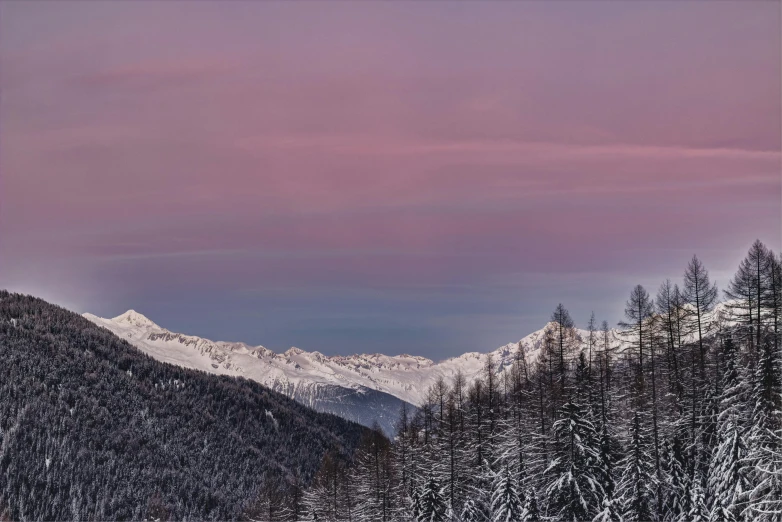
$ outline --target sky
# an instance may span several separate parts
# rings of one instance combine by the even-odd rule
[[[33,2],[0,2],[0,288],[37,295],[74,310],[110,318],[132,308],[172,331],[262,345],[277,351],[294,346],[327,354],[410,353],[439,359],[470,351],[489,351],[541,328],[561,301],[583,328],[591,312],[615,325],[633,286],[642,283],[653,294],[664,278],[680,281],[688,260],[697,253],[722,289],[756,237],[778,252],[782,244],[781,19],[779,2],[235,2]]]

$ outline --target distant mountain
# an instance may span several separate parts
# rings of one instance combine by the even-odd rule
[[[376,421],[389,437],[394,431],[394,424],[404,400],[378,387],[371,378],[360,378],[359,368],[367,363],[348,364],[339,362],[316,352],[310,354],[294,347],[279,355],[261,346],[254,347],[243,343],[215,341],[168,331],[136,311],[130,310],[114,319],[103,319],[90,314],[83,315],[95,324],[106,328],[157,360],[220,375],[241,376],[258,382],[320,412],[332,413],[370,427]]]
[[[0,520],[235,519],[261,495],[263,487],[290,484],[292,489],[307,485],[327,455],[350,457],[368,429],[335,416],[316,412],[253,381],[232,376],[218,376],[164,364],[144,354],[114,334],[73,313],[36,298],[0,291]],[[160,331],[159,327],[139,314],[127,313],[116,322],[131,329]],[[176,363],[184,351],[168,359]]]
[[[368,426],[377,420],[386,433],[393,434],[393,426],[403,401],[418,407],[424,403],[427,389],[441,377],[449,383],[459,370],[469,382],[476,378],[483,370],[488,353],[472,352],[438,362],[420,356],[369,354],[342,356],[327,356],[320,353],[291,348],[283,353],[276,353],[262,346],[251,346],[244,343],[216,341],[169,331],[137,312],[131,310],[112,319],[99,318],[91,314],[83,314],[87,319],[108,329],[156,359],[189,368],[198,369],[217,374],[243,376],[261,383],[319,411],[334,413]],[[545,327],[526,336],[516,343],[510,343],[489,353],[493,356],[496,373],[511,366],[521,345],[528,362],[534,361],[543,343]],[[588,334],[586,330],[576,330],[576,335],[585,339]],[[612,343],[619,343],[616,332],[611,330]]]

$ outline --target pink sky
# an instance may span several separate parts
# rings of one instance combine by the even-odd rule
[[[0,286],[41,295],[81,311],[113,316],[132,306],[170,329],[285,348],[293,344],[330,353],[362,351],[411,352],[437,357],[504,344],[540,327],[560,300],[583,322],[591,310],[614,324],[633,284],[643,283],[653,292],[662,278],[679,278],[689,257],[697,252],[723,286],[755,237],[777,250],[782,246],[780,7],[779,2],[292,2],[86,2],[3,2],[0,9]]]

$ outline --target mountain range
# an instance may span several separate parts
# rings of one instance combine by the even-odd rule
[[[469,383],[482,372],[489,353],[493,358],[495,371],[499,373],[511,366],[520,347],[528,361],[534,361],[543,343],[545,326],[521,339],[488,352],[471,352],[437,362],[421,356],[403,355],[364,354],[328,356],[316,351],[310,352],[294,347],[282,353],[276,353],[262,346],[253,346],[240,342],[217,341],[170,331],[134,310],[129,311],[108,320],[88,313],[83,316],[97,325],[104,327],[159,361],[220,375],[241,376],[258,382],[318,411],[332,413],[367,426],[377,422],[386,434],[393,434],[395,421],[403,403],[416,408],[425,402],[428,389],[441,377],[448,382],[460,371]],[[613,344],[620,344],[616,330],[610,330],[609,335]],[[588,331],[576,329],[576,338],[587,339]]]

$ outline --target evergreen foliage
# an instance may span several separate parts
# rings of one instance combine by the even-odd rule
[[[641,285],[633,288],[619,333],[591,319],[581,335],[564,305],[557,306],[534,355],[520,345],[510,366],[484,357],[482,374],[471,383],[460,374],[436,382],[417,411],[402,408],[394,440],[330,416],[319,415],[256,384],[238,379],[220,378],[157,363],[79,317],[31,298],[0,293],[0,508],[0,514],[15,519],[149,518],[356,521],[439,521],[468,522],[563,520],[606,522],[755,521],[782,522],[782,350],[779,333],[782,268],[779,257],[757,241],[729,285],[722,303],[704,265],[694,256],[681,283],[664,281],[653,300]],[[264,409],[271,412],[279,427],[265,420]]]
[[[367,429],[329,414],[319,414],[253,381],[211,375],[158,362],[83,317],[35,298],[0,291],[0,506],[6,506],[6,516],[12,520],[231,519],[260,516],[265,520],[291,520],[298,508],[290,505],[296,490],[312,481],[324,454],[330,451],[348,460]]]

